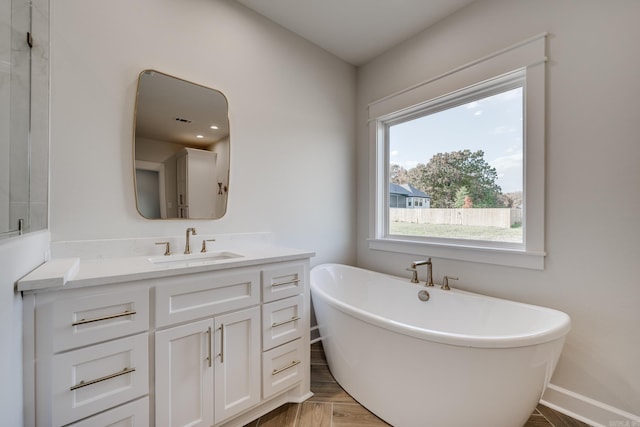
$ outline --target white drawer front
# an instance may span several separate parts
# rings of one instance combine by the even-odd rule
[[[126,404],[73,424],[70,427],[118,427],[149,426],[149,398],[146,397]]]
[[[263,353],[263,398],[266,399],[294,385],[301,380],[305,376],[304,370],[310,367],[303,361],[303,340],[299,339]]]
[[[149,320],[149,305],[148,292],[147,288],[120,292],[109,292],[78,296],[66,296],[61,293],[62,297],[53,302],[53,353],[88,345],[148,330]]]
[[[263,300],[265,302],[274,301],[303,293],[305,281],[305,268],[303,264],[296,263],[294,264],[280,265],[263,269],[262,274]]]
[[[259,288],[259,272],[255,270],[246,270],[241,272],[229,273],[208,273],[187,275],[177,278],[167,279],[164,284],[158,285],[156,289],[156,325],[160,327],[213,315],[227,311],[240,309],[260,303]]]
[[[263,349],[267,350],[301,337],[303,332],[304,306],[302,294],[296,296],[264,304],[262,308],[262,329]]]
[[[132,336],[54,356],[52,377],[53,407],[53,422],[55,426],[66,424],[142,396],[148,393],[148,333]]]

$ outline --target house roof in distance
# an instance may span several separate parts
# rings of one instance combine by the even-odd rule
[[[394,194],[401,195],[408,197],[415,197],[430,198],[430,196],[409,184],[400,184],[390,183],[390,194]]]

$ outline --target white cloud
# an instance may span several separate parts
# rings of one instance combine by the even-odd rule
[[[407,161],[403,163],[405,164],[404,165],[405,169],[409,170],[410,169],[414,168],[420,162],[416,161]]]
[[[496,158],[491,162],[491,166],[493,166],[499,174],[509,170],[516,169],[514,168],[522,169],[523,160],[523,156],[522,151],[509,155]]]
[[[493,133],[494,135],[498,135],[515,132],[517,131],[516,127],[512,126],[499,126],[495,128],[494,127]]]
[[[474,116],[478,116],[482,115],[483,111],[484,110],[479,110],[475,112],[474,115]]]
[[[503,192],[520,191],[522,190],[523,158],[522,150],[515,153],[497,158],[490,162],[491,166],[495,168],[498,178],[497,182],[500,186]]]
[[[390,152],[390,156],[392,156],[393,157],[398,155],[398,151],[396,150],[394,150]]]

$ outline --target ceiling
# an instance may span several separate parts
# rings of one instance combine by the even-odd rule
[[[413,36],[459,9],[476,0],[235,0],[240,3],[328,51],[347,62],[357,66],[362,65],[399,43]]]
[[[135,138],[144,138],[153,140],[170,142],[194,148],[202,148],[206,149],[216,142],[229,137],[229,130],[227,101],[224,95],[219,91],[205,87],[152,70],[146,70],[140,75],[136,105],[135,128]]]

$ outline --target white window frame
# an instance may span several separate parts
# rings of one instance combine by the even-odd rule
[[[370,172],[370,180],[373,184],[370,193],[369,248],[376,250],[536,269],[544,269],[545,248],[544,243],[545,191],[545,85],[546,37],[545,33],[499,51],[424,82],[369,104]],[[524,160],[523,193],[524,202],[523,221],[523,244],[494,243],[456,239],[438,239],[387,234],[388,196],[388,157],[385,134],[389,123],[401,116],[405,117],[453,96],[462,97],[472,89],[512,74],[520,69],[523,75],[524,121],[523,147]]]

